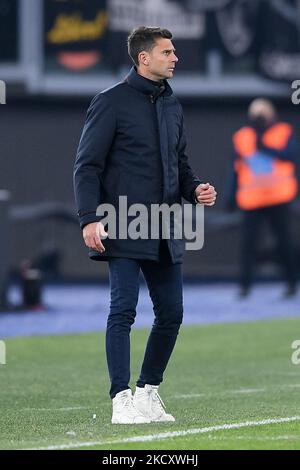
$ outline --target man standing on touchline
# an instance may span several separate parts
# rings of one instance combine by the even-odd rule
[[[92,259],[108,261],[111,293],[110,311],[107,322],[106,339],[106,353],[111,384],[110,393],[113,405],[112,424],[133,424],[176,420],[166,412],[157,391],[174,347],[183,316],[182,287],[182,261],[184,241],[174,238],[174,226],[170,228],[170,239],[110,239],[96,213],[99,204],[110,203],[115,207],[118,219],[119,196],[127,196],[128,206],[139,202],[150,209],[152,204],[181,204],[182,197],[192,204],[199,203],[212,207],[216,199],[216,190],[208,183],[202,184],[192,171],[188,163],[182,109],[167,80],[173,77],[175,67],[178,60],[171,39],[171,32],[162,28],[139,27],[128,36],[128,53],[135,64],[124,81],[96,95],[90,105],[80,141],[74,169],[74,187],[80,225],[83,230],[83,237]],[[153,305],[155,320],[146,347],[144,358],[134,397],[129,387],[130,375],[130,331],[135,318],[138,298],[140,269],[144,275]]]

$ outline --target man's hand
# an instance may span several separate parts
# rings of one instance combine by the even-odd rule
[[[86,246],[90,248],[98,251],[102,254],[105,250],[105,249],[100,239],[104,239],[108,236],[107,232],[105,232],[103,224],[100,222],[95,222],[93,223],[87,224],[83,229],[83,236]]]
[[[208,206],[212,206],[215,204],[217,193],[215,190],[215,188],[208,183],[204,183],[206,184],[202,184],[198,185],[195,191],[195,197],[198,202],[199,203]]]

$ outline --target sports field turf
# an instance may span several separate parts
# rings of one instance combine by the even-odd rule
[[[7,365],[0,365],[0,449],[45,448],[119,449],[300,449],[300,365],[293,365],[291,361],[293,340],[300,339],[300,324],[298,319],[183,327],[171,362],[160,390],[168,411],[175,415],[177,422],[171,423],[129,426],[111,425],[111,404],[107,391],[109,387],[105,359],[104,333],[63,336],[20,338],[7,340]],[[132,379],[136,378],[142,357],[147,334],[146,330],[132,330]]]

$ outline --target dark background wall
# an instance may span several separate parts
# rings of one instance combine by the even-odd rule
[[[14,101],[0,107],[0,130],[1,156],[0,189],[9,189],[12,194],[12,203],[14,207],[22,205],[53,201],[67,204],[75,212],[72,183],[72,170],[74,158],[89,101],[48,99],[42,99]],[[244,100],[226,101],[219,99],[214,101],[196,100],[183,102],[189,146],[188,147],[191,165],[203,181],[210,181],[218,189],[219,199],[215,208],[205,210],[210,217],[219,216],[223,209],[226,184],[230,171],[231,145],[231,134],[245,122],[245,112],[249,102]],[[77,223],[55,218],[45,220],[18,221],[13,223],[11,240],[12,252],[11,265],[14,269],[26,258],[33,259],[50,250],[58,250],[61,256],[60,273],[64,278],[94,278],[106,276],[107,269],[106,264],[89,261]],[[214,224],[206,223],[204,248],[199,252],[190,252],[186,253],[185,274],[204,278],[227,278],[236,276],[239,238],[238,225]],[[280,111],[281,118],[294,124],[300,141],[299,107],[286,100],[277,103]],[[294,218],[295,236],[300,232],[299,216]]]

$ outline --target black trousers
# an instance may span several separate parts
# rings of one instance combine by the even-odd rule
[[[106,354],[111,384],[110,393],[111,399],[119,392],[129,388],[130,374],[130,335],[131,327],[135,320],[139,289],[139,276],[142,271],[148,287],[153,306],[155,319],[148,340],[137,386],[142,387],[146,384],[158,385],[163,381],[163,376],[175,344],[183,315],[182,282],[182,264],[170,264],[166,256],[161,256],[159,262],[134,259],[114,258],[109,261],[109,267],[111,294],[110,312],[108,317],[106,335]]]
[[[257,249],[260,239],[260,230],[265,220],[269,224],[276,239],[278,253],[283,269],[283,275],[289,286],[294,287],[297,281],[297,267],[290,227],[290,204],[282,204],[254,210],[244,211],[243,215],[241,249],[241,271],[240,278],[242,287],[248,289],[251,284],[255,262]]]

